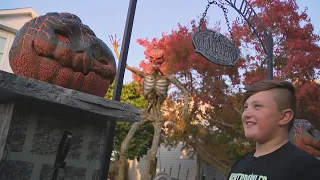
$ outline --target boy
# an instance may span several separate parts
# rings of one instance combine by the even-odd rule
[[[288,133],[293,125],[296,112],[296,108],[297,104],[294,85],[286,81],[267,80],[255,83],[247,89],[242,117],[242,121],[246,138],[256,144],[256,149],[248,153],[234,164],[231,169],[231,172],[227,179],[232,180],[239,180],[243,179],[254,180],[320,180],[320,161],[314,157],[289,142],[288,137]]]

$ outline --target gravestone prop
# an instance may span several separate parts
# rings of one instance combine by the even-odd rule
[[[315,128],[308,120],[304,119],[296,119],[292,128],[289,134],[289,138],[290,142],[294,144],[300,148],[304,150],[310,154],[316,157],[320,160],[320,131]]]
[[[21,179],[26,180],[51,180],[55,170],[54,166],[60,141],[66,131],[65,137],[71,136],[69,143],[69,149],[63,162],[66,162],[65,168],[59,168],[57,179],[78,180],[97,179],[101,161],[103,147],[109,145],[104,143],[108,121],[139,121],[141,110],[132,106],[119,102],[109,100],[96,96],[50,84],[38,80],[22,77],[6,72],[0,71],[0,129],[2,133],[0,135],[0,155],[1,159],[0,168],[0,180],[7,180]]]
[[[82,23],[78,16],[67,13],[47,13],[46,15],[35,18],[26,23],[17,33],[9,53],[9,61],[14,74],[0,71],[0,132],[0,179],[24,179],[29,180],[44,179],[51,180],[62,179],[77,180],[105,178],[110,161],[108,153],[112,151],[112,144],[109,140],[113,137],[109,124],[118,121],[138,121],[141,114],[140,109],[120,102],[107,100],[103,98],[114,79],[116,74],[115,60],[111,51],[105,43],[98,38],[90,28]]]

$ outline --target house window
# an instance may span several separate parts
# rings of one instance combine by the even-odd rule
[[[6,40],[6,38],[0,36],[0,61],[1,63],[4,52]]]

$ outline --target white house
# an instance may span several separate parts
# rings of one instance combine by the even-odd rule
[[[181,150],[183,146],[181,142],[175,147],[169,149],[162,144],[161,144],[157,152],[157,172],[163,171],[167,173],[167,174],[171,176],[172,180],[182,179],[183,180],[196,180],[197,173],[199,173],[200,179],[204,178],[204,179],[215,180],[225,180],[226,178],[224,175],[204,161],[200,159],[197,159],[197,155],[191,156],[185,151]],[[129,180],[139,180],[144,176],[145,170],[146,156],[140,158],[140,161],[134,160],[130,160],[129,163],[128,176]]]
[[[10,68],[9,61],[9,51],[13,42],[16,32],[28,21],[34,18],[39,16],[39,14],[32,8],[18,8],[14,9],[0,9],[0,70],[1,70],[12,73],[11,66]]]

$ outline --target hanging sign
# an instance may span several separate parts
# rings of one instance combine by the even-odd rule
[[[200,54],[210,61],[216,64],[226,66],[234,66],[236,62],[239,58],[239,52],[234,43],[226,37],[218,32],[212,30],[204,29],[199,29],[193,34],[192,41],[196,52]]]

